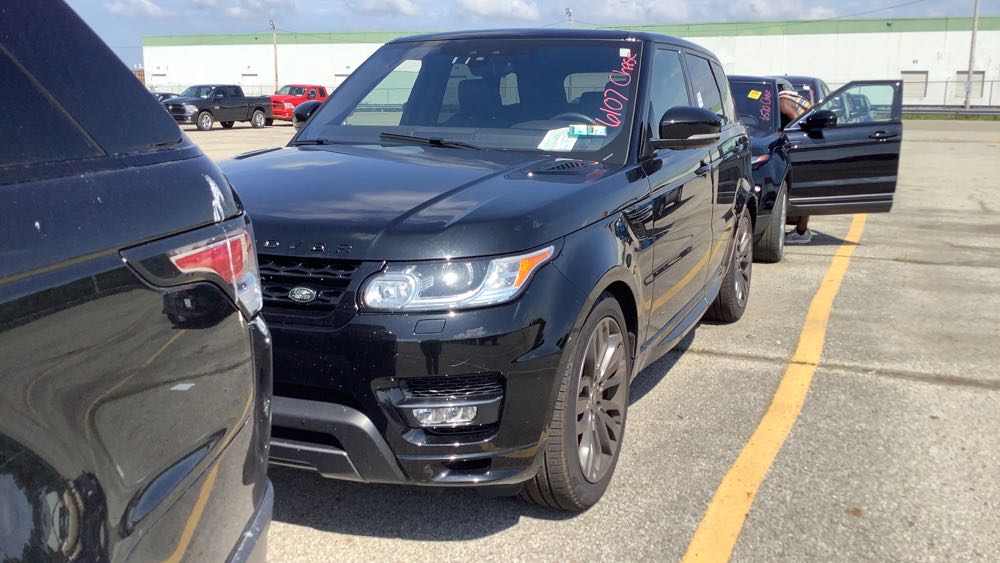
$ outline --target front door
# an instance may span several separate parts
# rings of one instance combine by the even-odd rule
[[[789,216],[855,213],[860,212],[873,213],[890,211],[896,186],[903,129],[901,119],[902,86],[900,81],[858,81],[849,83],[831,94],[815,107],[786,128],[792,172],[788,212]],[[822,128],[808,127],[809,117],[827,109],[836,115],[836,123]]]

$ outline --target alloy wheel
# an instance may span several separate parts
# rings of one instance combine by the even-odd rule
[[[212,119],[208,114],[204,114],[200,119],[201,119],[201,123],[202,127],[206,129],[210,127],[211,125]]]
[[[787,193],[783,192],[778,203],[780,206],[780,235],[778,243],[779,247],[779,255],[783,251],[787,216]]]
[[[736,246],[733,265],[736,269],[735,284],[735,289],[737,301],[741,308],[746,304],[748,297],[750,286],[753,260],[751,238],[749,226],[749,219],[743,217],[739,223],[739,229],[737,235]]]
[[[588,482],[595,483],[604,478],[610,468],[621,443],[625,409],[627,378],[626,340],[622,328],[614,318],[604,316],[589,337],[580,371],[576,412],[576,427],[580,470]]]

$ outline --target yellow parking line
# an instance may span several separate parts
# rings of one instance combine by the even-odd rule
[[[724,562],[729,560],[759,487],[800,413],[822,353],[827,325],[834,300],[837,294],[855,248],[863,232],[866,215],[855,215],[846,238],[837,251],[810,306],[796,349],[767,410],[754,432],[721,482],[700,524],[694,534],[683,559],[684,563],[699,562]]]

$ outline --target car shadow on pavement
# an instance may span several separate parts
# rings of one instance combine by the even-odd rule
[[[846,244],[853,246],[857,246],[859,243],[851,241],[847,241],[841,238],[813,229],[811,229],[812,233],[812,240],[808,243],[799,246],[807,247],[812,246],[839,246]]]
[[[686,336],[679,341],[673,349],[649,365],[633,378],[629,391],[629,405],[631,406],[638,402],[664,379],[690,346],[693,341],[695,333],[701,323],[699,322]]]
[[[343,534],[422,541],[452,541],[476,539],[492,535],[514,526],[524,517],[542,520],[567,520],[577,515],[530,505],[514,497],[490,497],[471,489],[366,484],[326,479],[312,472],[271,466],[268,474],[275,487],[274,521],[308,527],[321,531]]]

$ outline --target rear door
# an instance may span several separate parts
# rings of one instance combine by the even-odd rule
[[[792,166],[792,180],[789,195],[789,215],[815,215],[865,212],[874,213],[890,211],[896,186],[903,129],[901,119],[901,103],[902,87],[900,81],[854,81],[828,95],[823,101],[786,128],[790,145],[789,156]],[[837,117],[837,124],[820,129],[810,129],[804,126],[810,116],[821,110],[831,110]]]

